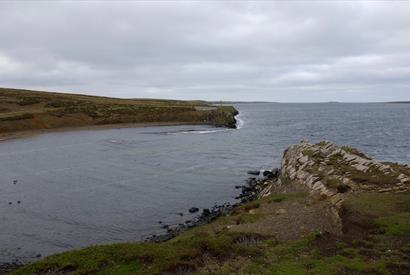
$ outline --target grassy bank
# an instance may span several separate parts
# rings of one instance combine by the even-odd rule
[[[351,197],[347,202],[344,212],[342,233],[331,232],[334,227],[326,211],[326,202],[313,200],[305,192],[285,186],[269,196],[242,206],[230,215],[221,217],[211,224],[195,228],[170,241],[161,244],[145,243],[135,243],[95,246],[51,256],[15,271],[14,274],[48,273],[91,274],[280,274],[406,274],[410,271],[409,258],[409,248],[410,232],[409,216],[410,194],[363,194]]]
[[[144,99],[124,99],[70,94],[33,91],[16,89],[0,88],[0,135],[25,131],[31,131],[62,128],[118,124],[147,124],[151,123],[158,124],[206,124],[220,126],[235,127],[234,115],[238,112],[231,106],[214,106],[202,101],[187,101]]]
[[[352,148],[340,148],[327,142],[311,145],[304,142],[287,150],[282,167],[282,174],[279,181],[262,180],[266,196],[238,206],[229,213],[219,217],[211,223],[193,228],[168,241],[161,243],[131,243],[95,246],[50,256],[16,270],[12,274],[279,274],[410,274],[410,194],[406,177],[410,172],[410,166],[391,163],[380,163]],[[293,166],[300,169],[297,174],[302,176],[303,169],[310,171],[308,177],[326,182],[326,186],[333,187],[327,180],[322,177],[324,172],[345,176],[341,182],[361,171],[362,167],[357,165],[363,160],[374,169],[370,170],[356,182],[351,181],[346,183],[354,187],[338,190],[336,195],[327,196],[302,182],[289,179],[296,171],[287,174],[284,168],[290,163],[297,163]],[[345,152],[357,156],[349,162],[335,153]],[[343,194],[343,204],[335,204],[333,198]],[[406,187],[397,189],[385,189],[387,185]],[[311,166],[303,165],[309,158],[314,162]],[[310,169],[318,162],[322,163],[318,169]],[[376,167],[385,169],[383,174],[377,173]],[[372,185],[383,186],[382,190]],[[318,157],[318,151],[324,153]],[[313,149],[307,152],[305,148]]]

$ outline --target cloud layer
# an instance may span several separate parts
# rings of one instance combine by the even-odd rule
[[[2,2],[0,8],[0,86],[85,93],[109,96],[222,100],[315,101],[365,101],[410,100],[410,2],[405,2],[331,2],[202,2],[82,2],[78,1],[66,2],[53,1],[41,2]]]

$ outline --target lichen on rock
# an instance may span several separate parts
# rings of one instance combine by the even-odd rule
[[[340,208],[347,193],[363,192],[367,191],[374,192],[387,192],[398,193],[410,191],[410,170],[408,166],[394,163],[381,162],[368,156],[356,149],[346,146],[340,147],[333,143],[328,141],[323,141],[316,144],[312,144],[305,140],[288,148],[285,152],[282,161],[282,176],[298,184],[305,186],[311,193],[315,193],[328,198],[338,208]]]

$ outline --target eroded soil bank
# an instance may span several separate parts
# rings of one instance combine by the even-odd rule
[[[0,88],[0,139],[25,136],[46,131],[58,129],[75,129],[93,126],[109,125],[110,126],[131,124],[135,126],[154,125],[166,125],[199,124],[230,127],[234,129],[236,124],[235,115],[239,114],[233,106],[215,106],[204,101],[159,100],[155,99],[124,99],[72,94],[46,92],[16,89]]]

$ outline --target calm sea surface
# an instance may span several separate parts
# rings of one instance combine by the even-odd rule
[[[51,133],[30,138],[0,142],[0,263],[19,259],[25,261],[33,260],[39,253],[43,256],[53,253],[95,244],[135,241],[139,241],[149,234],[161,232],[160,220],[169,224],[180,223],[190,218],[188,209],[193,206],[204,208],[212,207],[214,203],[233,202],[238,192],[233,186],[243,183],[247,176],[247,170],[279,167],[283,151],[288,146],[305,138],[315,142],[325,139],[341,144],[354,146],[381,160],[410,163],[410,104],[285,104],[261,103],[261,104],[236,104],[243,126],[237,130],[198,126],[156,127]]]

